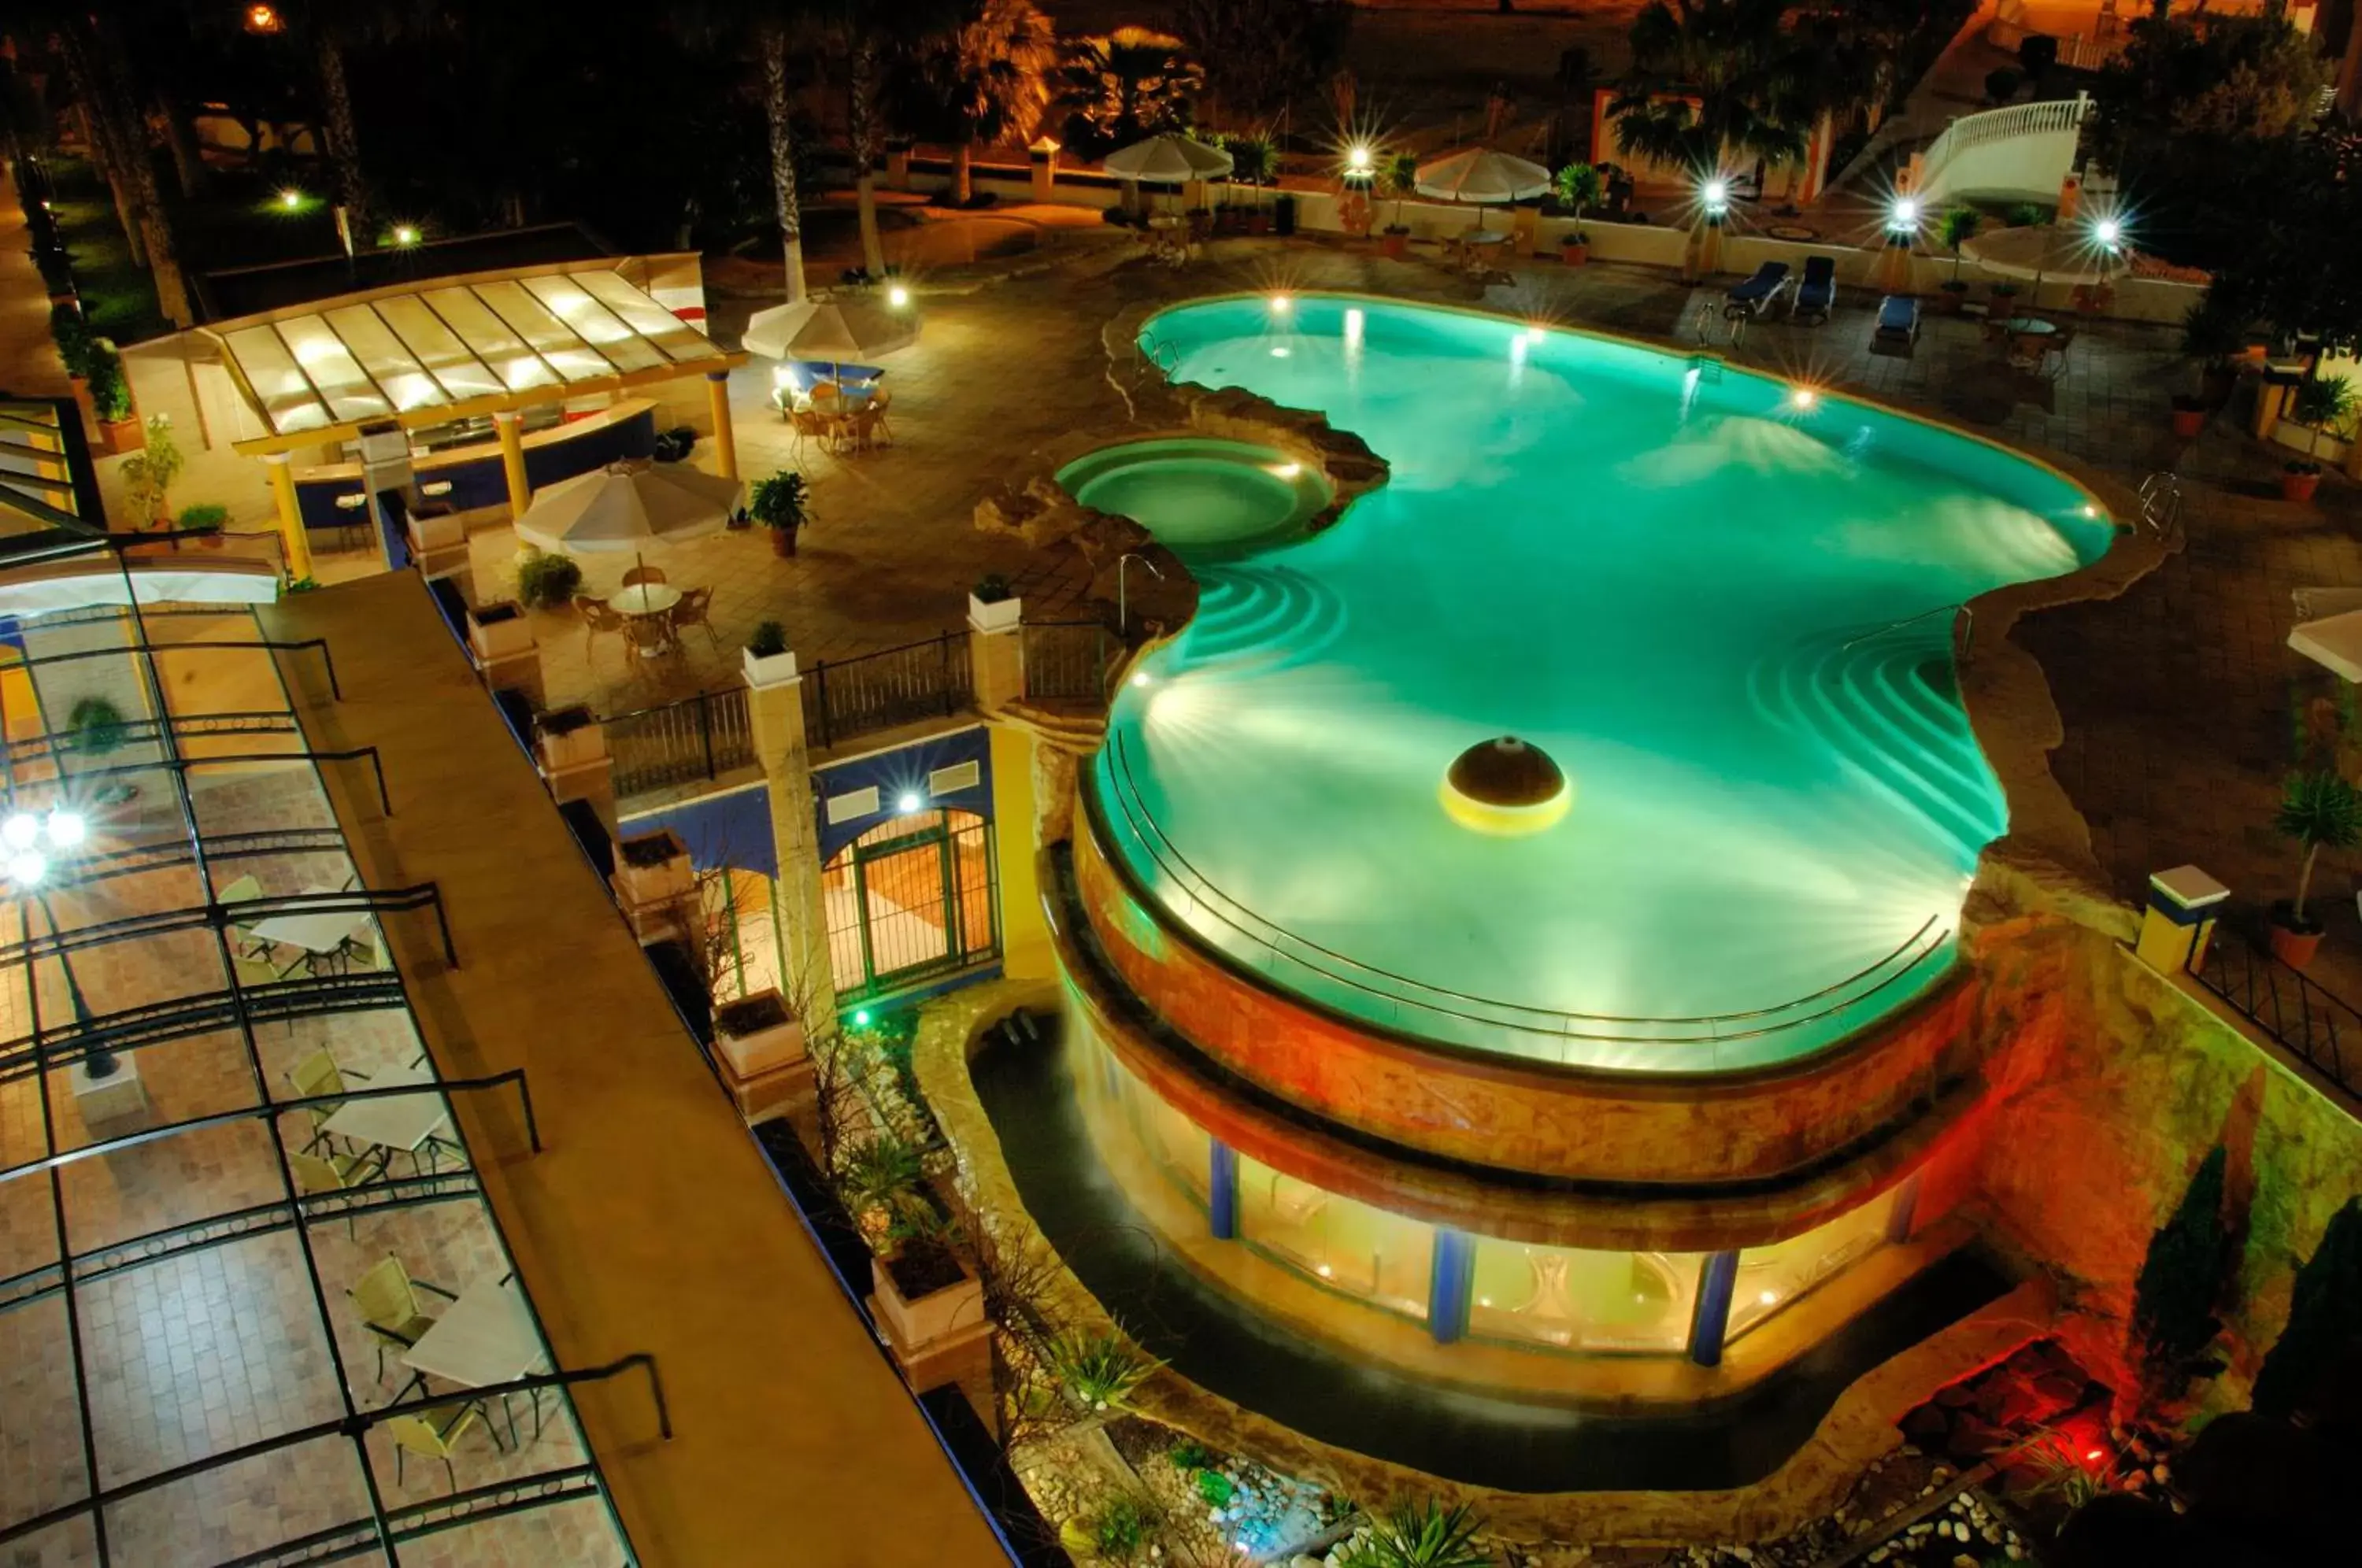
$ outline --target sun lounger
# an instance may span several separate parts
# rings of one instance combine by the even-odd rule
[[[1725,319],[1751,319],[1763,315],[1787,287],[1789,268],[1786,262],[1768,260],[1760,265],[1753,276],[1727,292],[1725,304]]]
[[[1836,259],[1827,256],[1810,256],[1805,260],[1803,275],[1791,311],[1791,321],[1826,323],[1834,308]]]
[[[1882,302],[1871,347],[1872,353],[1893,357],[1911,358],[1920,328],[1919,305],[1915,297],[1907,295],[1889,295]]]

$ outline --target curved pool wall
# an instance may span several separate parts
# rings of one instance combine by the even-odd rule
[[[1092,451],[1058,469],[1055,481],[1084,506],[1132,518],[1161,543],[1199,563],[1268,547],[1292,537],[1329,505],[1334,492],[1319,469],[1273,447],[1204,436],[1171,436],[1121,442]]]
[[[2103,553],[2114,531],[2085,491],[2050,469],[1968,436],[1703,359],[1462,313],[1341,297],[1207,301],[1155,315],[1145,331],[1177,353],[1176,381],[1243,388],[1356,433],[1392,465],[1392,480],[1318,535],[1247,551],[1172,546],[1200,580],[1199,613],[1120,694],[1087,785],[1114,856],[1165,917],[1266,985],[1398,1035],[1591,1069],[1721,1073],[1772,1067],[1818,1050],[1917,999],[1949,967],[1951,933],[1981,848],[2006,828],[2005,806],[1952,690],[1952,609],[1995,586],[2070,572]],[[1548,832],[1508,839],[1470,831],[1443,813],[1436,791],[1452,756],[1501,733],[1540,745],[1568,773],[1573,810]]]

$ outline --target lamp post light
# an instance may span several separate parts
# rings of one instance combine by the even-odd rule
[[[1922,219],[1922,205],[1915,196],[1904,195],[1896,198],[1890,206],[1886,225],[1890,243],[1907,243],[1916,237]]]
[[[0,872],[6,874],[10,894],[25,909],[28,969],[37,961],[31,948],[29,911],[37,907],[50,924],[53,937],[61,932],[46,895],[47,887],[57,883],[59,867],[88,839],[88,822],[80,812],[60,803],[42,815],[17,808],[0,820]],[[87,1023],[91,1015],[70,960],[61,944],[57,955],[75,1023]],[[102,1045],[92,1045],[83,1060],[87,1077],[94,1082],[112,1077],[121,1066],[115,1055]]]
[[[1718,226],[1723,223],[1729,211],[1731,194],[1729,182],[1726,178],[1716,175],[1706,178],[1700,185],[1699,193],[1705,215],[1709,224]]]

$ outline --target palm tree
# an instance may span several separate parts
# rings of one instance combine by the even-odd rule
[[[1060,103],[1068,109],[1066,143],[1085,156],[1093,157],[1146,137],[1187,128],[1194,98],[1204,83],[1203,72],[1187,57],[1178,38],[1129,26],[1106,36],[1080,39],[1071,46],[1058,72]]]
[[[764,111],[774,205],[782,237],[786,295],[789,304],[801,303],[809,296],[802,262],[801,213],[796,166],[796,132],[789,58],[790,45],[816,25],[825,26],[835,10],[826,0],[691,0],[673,7],[676,23],[689,34],[734,57],[742,50],[752,56],[756,92]]]
[[[141,92],[133,76],[134,64],[114,10],[60,5],[51,18],[71,85],[84,112],[94,154],[114,192],[134,263],[148,268],[161,312],[177,326],[186,326],[193,319],[179,262],[175,231],[157,182]]]
[[[305,0],[305,4],[281,7],[292,43],[310,59],[321,117],[319,131],[322,149],[334,173],[337,198],[357,243],[366,243],[376,234],[376,194],[363,165],[347,66],[348,52],[381,46],[432,24],[436,10],[419,0]]]
[[[1057,63],[1058,51],[1054,25],[1030,0],[966,0],[955,27],[937,35],[925,48],[920,74],[955,136],[953,199],[963,204],[973,198],[971,156],[977,144],[1031,134],[1049,103],[1049,74]]]
[[[1715,170],[1729,153],[1777,164],[1803,159],[1820,106],[1810,71],[1784,21],[1787,0],[1654,0],[1635,18],[1629,36],[1634,63],[1610,105],[1620,146],[1630,153],[1700,171]]]

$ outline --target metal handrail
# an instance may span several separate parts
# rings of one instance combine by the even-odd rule
[[[1973,624],[1973,612],[1971,604],[1963,603],[1957,605],[1939,605],[1883,624],[1852,637],[1839,646],[1839,652],[1848,651],[1860,645],[1944,613],[1968,617],[1971,629]]]
[[[2197,938],[2201,928],[2193,926],[2183,969],[2202,988],[2318,1072],[2349,1102],[2349,1109],[2362,1110],[2362,1059],[2349,1066],[2347,1045],[2362,1038],[2362,1010],[2282,961],[2249,936],[2222,926],[2202,953]]]
[[[1261,948],[1355,991],[1420,1011],[1496,1028],[1560,1038],[1639,1044],[1683,1044],[1753,1038],[1802,1026],[1857,1004],[1900,979],[1942,948],[1954,933],[1933,913],[1911,936],[1874,962],[1817,990],[1772,1006],[1717,1014],[1686,1015],[1599,1015],[1505,1001],[1439,987],[1369,965],[1279,927],[1229,898],[1187,859],[1136,801],[1137,790],[1130,777],[1126,737],[1118,733],[1103,754],[1110,759],[1110,780],[1123,787],[1109,790],[1138,841],[1208,914]],[[1210,906],[1215,900],[1286,940],[1328,960],[1443,1000],[1396,994],[1286,951],[1277,942]],[[1634,1033],[1579,1028],[1574,1024],[1688,1027],[1686,1032]],[[1531,1022],[1467,1011],[1451,1003],[1469,1004],[1536,1020]],[[1780,1017],[1837,996],[1830,1005],[1802,1016]],[[1838,997],[1883,970],[1890,971],[1864,990]],[[1086,792],[1086,807],[1098,816],[1098,792]],[[1752,1024],[1750,1028],[1725,1030],[1726,1024]]]
[[[2160,538],[2169,538],[2180,528],[2185,501],[2178,475],[2168,469],[2152,472],[2143,481],[2139,494],[2142,519],[2153,535]]]

